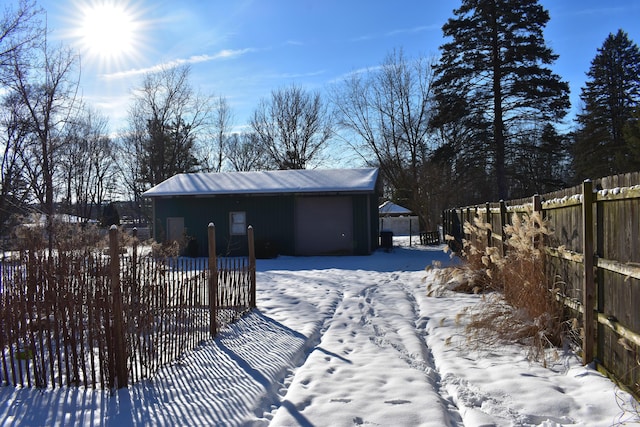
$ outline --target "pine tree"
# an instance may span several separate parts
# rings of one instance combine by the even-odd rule
[[[146,137],[143,144],[144,151],[141,166],[141,175],[144,181],[152,185],[156,185],[173,176],[180,173],[198,172],[200,164],[195,155],[195,138],[191,131],[190,125],[180,118],[170,123],[165,124],[156,119],[148,121]]]
[[[627,122],[623,131],[625,139],[628,145],[631,157],[631,160],[635,170],[640,170],[640,106],[637,106],[630,120]]]
[[[103,227],[109,227],[112,225],[120,225],[120,216],[117,208],[113,202],[111,202],[104,206],[100,222]]]
[[[591,63],[587,81],[582,89],[581,98],[584,104],[583,110],[577,117],[577,126],[574,143],[574,165],[577,178],[584,179],[629,172],[638,167],[638,159],[634,155],[629,136],[625,136],[625,126],[631,126],[635,108],[640,104],[640,48],[628,38],[628,34],[621,29],[615,35],[610,33]]]
[[[466,119],[467,115],[482,116],[492,123],[491,136],[486,148],[497,182],[497,196],[504,199],[508,196],[509,184],[507,177],[507,148],[514,143],[514,135],[528,129],[539,129],[541,125],[557,121],[566,115],[569,106],[568,85],[547,67],[558,58],[545,43],[542,31],[549,20],[549,13],[535,0],[463,0],[460,8],[454,10],[454,16],[443,27],[444,36],[452,39],[440,47],[442,55],[435,69],[438,76],[434,86],[439,111],[435,123],[441,125]],[[465,105],[465,109],[457,109],[461,105]]]

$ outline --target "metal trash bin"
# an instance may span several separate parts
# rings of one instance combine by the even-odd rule
[[[393,245],[393,232],[388,230],[384,230],[380,232],[380,246],[386,250],[388,251],[392,249]]]

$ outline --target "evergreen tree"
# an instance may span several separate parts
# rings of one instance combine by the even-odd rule
[[[454,187],[465,191],[448,191],[445,206],[457,206],[469,204],[483,203],[496,197],[492,190],[493,185],[494,167],[492,145],[485,143],[491,139],[491,122],[480,112],[474,112],[469,109],[467,101],[464,97],[452,94],[456,104],[455,108],[448,109],[449,113],[455,111],[458,117],[454,120],[451,116],[442,115],[443,110],[431,120],[431,125],[438,130],[439,147],[434,154],[433,160],[438,166],[440,172],[448,183],[448,188]]]
[[[103,227],[110,227],[111,225],[115,225],[120,226],[120,216],[117,208],[113,202],[111,202],[104,206],[100,222]]]
[[[627,122],[623,131],[625,139],[627,142],[631,156],[632,161],[635,166],[635,170],[640,170],[640,106],[635,108],[634,113],[629,121]]]
[[[154,186],[179,173],[186,173],[197,172],[200,164],[194,154],[195,150],[195,138],[189,125],[180,118],[170,123],[163,123],[156,119],[148,120],[147,135],[143,143],[143,160],[141,164],[141,176],[144,181]]]
[[[440,47],[442,55],[435,69],[438,76],[434,85],[438,107],[438,112],[434,125],[439,128],[451,123],[474,117],[473,121],[484,127],[486,122],[491,122],[491,135],[484,148],[486,157],[491,163],[491,172],[496,176],[497,196],[504,199],[508,196],[507,156],[508,148],[514,145],[516,136],[521,137],[523,131],[535,132],[540,126],[557,121],[564,117],[569,106],[568,85],[548,68],[558,57],[546,46],[542,31],[549,20],[549,13],[535,0],[463,0],[460,8],[454,10],[455,17],[449,20],[443,27],[444,36],[452,39]]]
[[[521,138],[517,138],[518,142],[512,157],[515,161],[510,167],[510,174],[513,178],[515,188],[511,187],[515,197],[522,197],[554,191],[567,187],[572,178],[568,172],[570,165],[568,150],[567,137],[559,133],[551,124],[547,124],[536,132],[525,132]]]
[[[592,61],[587,81],[582,89],[581,98],[584,104],[583,110],[577,117],[577,127],[574,144],[574,166],[578,179],[593,178],[632,171],[639,166],[637,157],[633,155],[633,149],[628,138],[624,132],[625,126],[632,125],[634,110],[640,103],[640,50],[636,44],[631,41],[623,30],[609,35]]]

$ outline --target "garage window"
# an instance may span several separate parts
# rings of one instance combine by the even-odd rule
[[[230,212],[230,221],[229,219],[230,227],[230,235],[246,235],[246,228],[247,230],[246,221],[246,212]]]

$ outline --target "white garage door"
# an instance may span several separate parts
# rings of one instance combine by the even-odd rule
[[[295,225],[295,233],[296,255],[353,254],[353,214],[351,197],[301,197],[296,200]]]

